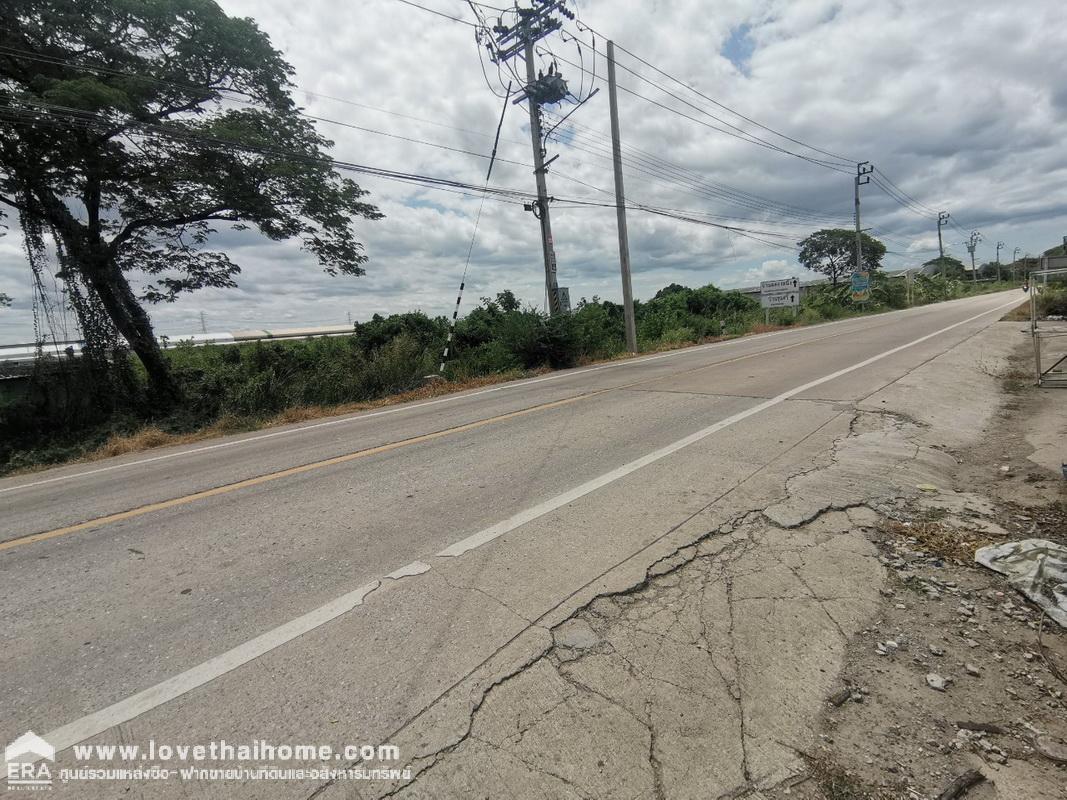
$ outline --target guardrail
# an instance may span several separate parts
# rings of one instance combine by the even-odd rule
[[[260,341],[293,341],[313,338],[351,335],[355,332],[352,326],[324,326],[274,330],[260,329],[241,330],[229,332],[207,333],[157,337],[161,347],[167,349],[181,345],[192,346],[245,344]],[[42,343],[40,350],[35,343],[20,343],[0,346],[0,377],[16,377],[12,373],[24,372],[33,366],[38,356],[38,352],[47,357],[60,358],[74,358],[80,356],[84,344],[84,340],[62,340]]]

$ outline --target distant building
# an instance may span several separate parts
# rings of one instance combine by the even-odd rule
[[[1046,255],[1041,257],[1038,269],[1042,270],[1063,269],[1067,269],[1067,255],[1056,255],[1050,256]]]

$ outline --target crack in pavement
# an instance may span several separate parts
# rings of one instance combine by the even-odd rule
[[[553,672],[575,692],[595,697],[624,713],[645,731],[643,747],[651,785],[647,788],[657,797],[668,797],[677,772],[688,777],[693,765],[674,765],[662,735],[678,736],[677,730],[659,731],[654,717],[664,689],[711,707],[722,700],[704,686],[690,686],[659,673],[657,664],[669,642],[671,648],[688,647],[695,652],[723,687],[736,717],[740,770],[735,780],[722,776],[731,792],[754,784],[754,775],[768,775],[766,764],[756,769],[752,762],[752,744],[767,739],[753,731],[749,696],[738,639],[740,601],[768,601],[767,620],[776,605],[798,600],[784,592],[768,592],[742,597],[736,596],[736,580],[760,570],[744,568],[745,557],[760,546],[751,533],[757,528],[802,534],[804,528],[829,513],[870,506],[870,502],[825,500],[797,521],[772,520],[766,513],[769,506],[739,512],[731,520],[684,543],[646,567],[644,579],[620,591],[598,593],[551,629],[541,624],[550,612],[531,621],[480,587],[460,585],[444,579],[450,587],[480,592],[532,627],[551,634],[553,639],[529,654],[522,663],[472,693],[463,732],[448,744],[416,757],[410,782],[400,782],[380,797],[401,796],[406,789],[432,780],[445,760],[463,758],[470,743],[485,738],[473,735],[476,721],[488,703],[507,703],[508,685],[543,660],[553,665]],[[638,634],[656,645],[649,672],[616,647],[605,649],[568,647],[558,640],[560,628],[575,620],[623,628],[614,635],[632,639]],[[617,662],[646,693],[642,715],[580,677],[576,671],[593,654]],[[846,592],[834,597],[822,597],[798,569],[778,559],[795,582],[807,593],[826,621],[826,628],[842,648],[850,633],[826,606],[826,602],[865,597],[862,593]],[[505,749],[531,769],[517,752],[526,746],[530,732],[552,724],[556,716],[577,701],[575,696],[563,696],[546,711],[524,725],[515,724],[519,734]],[[692,606],[710,591],[725,592],[726,631],[715,631],[715,618],[704,605],[697,605],[696,630],[686,635],[681,615],[692,616]],[[681,591],[680,609],[671,609],[662,630],[648,630],[668,595],[673,598],[678,580],[666,585],[675,575],[686,570],[697,590]],[[835,440],[829,460],[791,475],[786,482],[784,503],[793,497],[795,479],[839,466],[846,436]],[[871,413],[900,436],[908,423],[889,413]],[[539,770],[555,780],[565,780],[578,795],[591,789],[550,771]],[[818,552],[829,540],[805,542],[800,549]],[[867,412],[853,411],[847,428],[852,432]],[[482,665],[488,664],[524,631],[496,650]],[[732,680],[719,656],[722,649],[734,673]],[[426,708],[398,729],[406,730],[422,717]],[[722,499],[717,497],[687,519],[691,520]],[[724,497],[749,479],[751,474],[725,492]],[[631,643],[630,650],[641,656],[641,646]],[[308,797],[315,798],[326,788],[324,784]],[[719,632],[725,643],[711,640]],[[594,797],[603,793],[593,788]],[[849,554],[858,559],[871,557]]]

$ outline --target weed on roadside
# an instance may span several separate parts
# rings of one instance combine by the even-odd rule
[[[890,795],[887,791],[870,786],[827,757],[818,757],[811,760],[812,778],[818,787],[820,794],[814,795],[821,800],[892,800],[897,795]]]

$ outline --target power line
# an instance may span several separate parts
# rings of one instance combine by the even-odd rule
[[[243,144],[150,123],[140,123],[135,127],[144,129],[136,134],[160,141],[193,141],[241,151],[277,156],[300,162],[326,164],[338,169],[400,182],[417,184],[436,189],[463,189],[473,193],[482,192],[497,199],[523,202],[535,198],[534,194],[522,190],[499,187],[481,186],[451,179],[399,171],[330,158],[317,158],[274,148]],[[50,104],[40,104],[45,107],[36,112],[33,119],[27,119],[20,109],[9,106],[0,108],[0,117],[8,114],[8,121],[22,125],[44,121],[71,127],[99,128],[111,124],[112,120],[97,114]],[[787,236],[777,232],[750,229],[703,220],[693,214],[701,213],[637,204],[628,204],[628,208],[678,220],[712,227],[751,238],[759,236]],[[614,208],[614,203],[577,198],[559,198],[563,202],[576,206]],[[779,247],[784,246],[771,242],[764,242]]]
[[[455,22],[463,24],[473,28],[478,28],[477,24],[445,13],[416,3],[411,0],[397,0],[395,1],[430,13],[449,20]]]
[[[717,131],[765,148],[787,154],[819,166],[843,172],[851,172],[842,168],[843,164],[835,164],[800,154],[759,138],[677,95],[627,67],[620,65],[638,78],[678,101],[736,131],[732,133],[725,129],[694,118],[621,85],[617,88],[664,109]],[[431,9],[408,0],[396,0],[403,3],[454,21],[463,23],[478,28],[476,24]],[[581,71],[587,72],[583,66],[548,52],[552,57]],[[845,163],[852,163],[843,157],[832,155],[830,156]],[[594,47],[590,47],[595,53],[600,54]]]
[[[876,175],[872,175],[873,183],[884,193],[907,210],[925,219],[931,219],[937,216],[935,213],[929,213],[910,201],[900,196]]]
[[[703,175],[660,158],[636,147],[624,143],[622,148],[628,152],[628,163],[634,168],[680,186],[696,187],[716,195],[715,199],[723,199],[743,205],[769,211],[784,216],[812,221],[821,220],[840,221],[843,217],[834,216],[828,213],[786,204],[720,183],[707,180]],[[598,148],[603,154],[608,146],[603,135],[576,123],[571,123],[570,127],[563,129],[563,133],[571,133],[575,138],[580,137],[581,144]],[[574,142],[560,141],[566,146],[575,146]],[[588,148],[576,147],[588,152]]]
[[[659,181],[678,187],[690,194],[712,200],[731,202],[753,210],[812,222],[840,220],[823,213],[794,207],[734,188],[708,181],[699,174],[666,161],[630,145],[625,145],[626,149],[638,152],[640,156],[632,156],[635,168]],[[405,136],[310,114],[298,112],[309,119],[400,140],[485,159],[489,157],[485,154],[412,137]],[[354,101],[295,87],[308,95],[472,135],[484,136],[484,133]],[[66,60],[0,46],[0,50],[9,50],[27,58],[58,65],[126,76],[130,73],[103,66],[79,62],[73,65]],[[584,128],[585,134],[572,129],[572,136],[583,136],[585,147],[568,144],[605,160],[604,145],[599,141],[588,141],[594,137],[605,138],[600,134],[572,122],[573,129]],[[156,78],[156,82],[182,88],[203,91],[206,87],[178,83]],[[601,188],[569,176],[563,176],[569,180],[605,193]],[[529,164],[503,159],[507,163],[528,168]],[[232,98],[244,103],[255,104],[243,98]],[[212,87],[220,91],[233,91],[223,87]],[[506,140],[513,144],[523,143]]]
[[[841,164],[813,158],[779,146],[743,131],[739,133],[694,117],[620,84],[616,84],[618,89],[657,107],[700,125],[748,143],[773,151],[788,155],[824,168],[848,174],[852,171]],[[720,118],[680,97],[669,90],[638,74],[634,73],[640,79],[680,102],[707,116],[735,129],[740,130]],[[554,59],[577,69],[583,68],[579,65],[562,57],[550,53]],[[601,76],[600,81],[606,81]]]
[[[887,183],[892,187],[901,195],[908,200],[915,206],[926,211],[930,215],[936,216],[939,212],[920,202],[903,190],[887,176],[883,170],[876,168],[876,170],[881,179]]]
[[[775,135],[785,140],[809,149],[817,153],[843,162],[850,165],[856,163],[856,159],[847,157],[799,140],[755,120],[696,89],[684,81],[671,75],[665,71],[643,59],[634,52],[616,43],[617,48],[656,73],[678,84],[699,97],[710,102],[715,106],[736,116],[748,123]],[[630,74],[642,77],[632,69],[620,64]],[[597,33],[589,26],[579,22],[579,28],[586,28],[593,33]],[[600,38],[608,38],[602,32]]]

